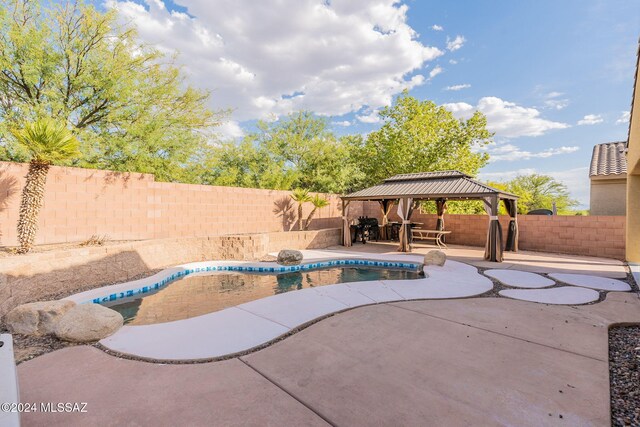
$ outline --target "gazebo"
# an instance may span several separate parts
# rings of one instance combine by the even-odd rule
[[[492,261],[503,262],[502,230],[498,218],[499,201],[502,200],[510,218],[505,250],[517,252],[518,246],[517,203],[518,196],[503,191],[486,185],[459,171],[452,170],[448,171],[426,172],[396,175],[375,186],[342,196],[343,246],[351,246],[351,234],[348,219],[348,206],[351,201],[376,201],[380,204],[382,215],[381,225],[384,227],[388,222],[388,217],[394,202],[398,202],[398,215],[402,220],[399,237],[400,243],[399,252],[410,252],[409,239],[411,216],[418,202],[430,200],[436,202],[437,216],[436,230],[444,230],[444,214],[447,207],[445,203],[449,200],[482,200],[489,219],[484,259]]]

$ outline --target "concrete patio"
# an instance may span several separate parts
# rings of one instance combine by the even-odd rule
[[[23,413],[23,425],[364,425],[609,425],[608,326],[617,323],[640,322],[640,300],[636,293],[609,293],[601,303],[577,306],[546,305],[500,298],[470,298],[453,300],[394,302],[360,307],[328,317],[275,344],[242,357],[219,362],[179,365],[156,364],[116,358],[91,346],[78,346],[57,351],[18,365],[21,402],[87,402],[87,413]],[[506,254],[506,263],[487,265],[481,258],[481,249],[458,247],[447,250],[448,257],[483,267],[541,272],[579,273],[618,278],[626,277],[625,265],[615,260],[533,253]],[[368,244],[349,248],[354,251],[391,252],[395,247],[384,244]],[[427,246],[415,248],[418,253],[433,249]]]

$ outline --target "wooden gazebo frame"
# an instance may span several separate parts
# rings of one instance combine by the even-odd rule
[[[498,207],[501,199],[511,219],[509,225],[505,250],[517,252],[518,248],[517,203],[518,196],[494,188],[473,179],[468,175],[458,171],[440,171],[398,175],[387,179],[381,184],[346,195],[342,197],[343,239],[343,246],[351,246],[351,235],[348,220],[348,206],[351,201],[376,201],[380,203],[382,214],[382,227],[388,223],[388,215],[394,202],[398,201],[398,214],[402,220],[403,225],[400,229],[400,252],[410,252],[409,237],[411,216],[418,201],[436,201],[438,219],[435,227],[439,230],[444,230],[444,216],[447,200],[483,200],[489,220],[484,258],[490,261],[503,262],[502,231],[498,218]]]

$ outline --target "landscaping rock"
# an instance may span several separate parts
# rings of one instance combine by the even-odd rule
[[[36,336],[48,335],[53,333],[60,319],[70,310],[76,305],[75,302],[63,300],[57,300],[55,301],[46,301],[24,304],[16,307],[7,314],[5,318],[5,322],[9,331],[13,333]]]
[[[275,262],[277,261],[277,257],[268,254],[263,256],[258,260],[261,262]]]
[[[299,251],[295,250],[281,250],[278,255],[277,259],[277,263],[283,265],[296,265],[300,264],[303,258],[303,254]]]
[[[430,265],[443,266],[446,261],[446,257],[445,253],[439,250],[430,250],[424,257],[424,265]]]
[[[93,342],[110,336],[122,327],[124,320],[121,314],[113,310],[97,304],[81,304],[68,311],[59,321],[54,334],[60,339],[73,342]]]

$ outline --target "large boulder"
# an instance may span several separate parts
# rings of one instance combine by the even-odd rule
[[[281,250],[278,254],[277,263],[283,265],[296,265],[300,264],[303,258],[303,254],[299,251],[295,250]]]
[[[5,322],[9,331],[13,333],[38,336],[47,335],[53,333],[58,322],[64,315],[76,305],[74,301],[59,300],[55,301],[46,301],[24,304],[16,307],[7,314],[5,318]]]
[[[446,257],[445,253],[439,250],[430,250],[424,257],[424,265],[430,265],[443,266],[446,261]]]
[[[93,342],[110,336],[122,327],[124,320],[121,314],[113,310],[100,305],[91,303],[78,305],[69,311],[60,319],[55,330],[55,335],[60,339],[73,342]]]

